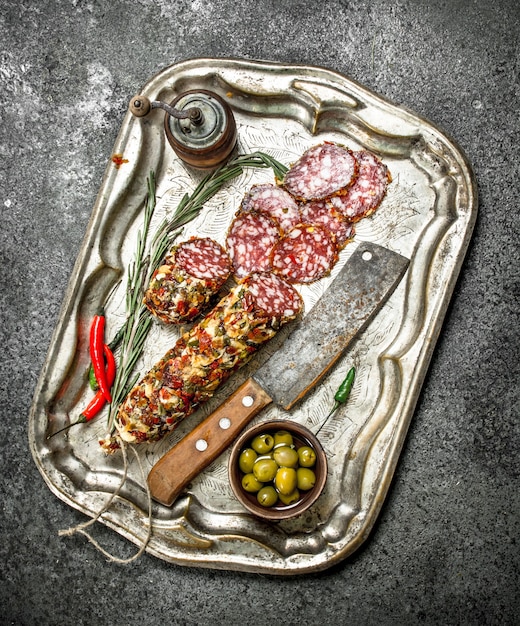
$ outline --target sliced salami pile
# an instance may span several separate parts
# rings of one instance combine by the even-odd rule
[[[133,443],[157,441],[177,426],[179,422],[195,411],[200,405],[210,399],[223,382],[235,371],[245,365],[264,343],[270,340],[283,325],[295,319],[301,312],[302,300],[294,288],[273,273],[252,275],[236,286],[198,323],[180,337],[176,343],[130,392],[118,411],[115,424],[118,435],[125,441]],[[99,442],[107,453],[114,452],[118,446],[115,436]]]
[[[193,238],[174,247],[165,259],[163,263],[154,273],[144,296],[144,303],[151,313],[166,323],[178,324],[192,321],[211,305],[214,297],[231,273],[231,262],[224,248],[210,238]]]
[[[371,214],[382,201],[391,178],[387,168],[376,156],[365,150],[354,152],[343,146],[326,141],[309,149],[292,165],[279,185],[271,184],[254,185],[246,194],[229,230],[226,244],[233,266],[234,275],[239,281],[256,271],[273,271],[293,283],[307,284],[321,278],[330,272],[337,259],[337,253],[355,236],[354,223]]]

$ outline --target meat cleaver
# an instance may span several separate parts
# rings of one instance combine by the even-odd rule
[[[361,242],[323,295],[308,314],[298,323],[278,350],[218,408],[178,443],[153,466],[147,479],[152,498],[169,507],[188,483],[224,451],[253,417],[272,401],[286,410],[290,409],[327,374],[356,336],[365,329],[398,285],[408,266],[410,260],[377,244]]]

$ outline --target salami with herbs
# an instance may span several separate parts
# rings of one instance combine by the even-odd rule
[[[274,184],[261,184],[259,185],[254,185],[245,196],[241,205],[241,211],[255,211],[267,214],[276,219],[284,233],[297,224],[301,222],[299,207],[296,201],[288,192]]]
[[[331,233],[322,226],[311,224],[300,224],[294,228],[279,241],[273,249],[271,260],[273,271],[290,283],[311,283],[328,274],[337,260],[337,246]]]
[[[227,249],[232,263],[235,276],[240,280],[255,272],[270,271],[270,254],[273,247],[278,241],[282,231],[277,221],[268,215],[255,211],[239,212],[235,217],[229,229],[226,241]]]
[[[355,222],[373,213],[380,204],[384,197],[391,179],[390,173],[385,164],[369,151],[363,150],[354,153],[358,166],[358,175],[355,181],[345,194],[331,199],[333,206],[351,222]]]
[[[304,153],[297,162],[293,164],[284,177],[283,186],[292,196],[301,201],[320,200],[344,193],[356,178],[358,166],[352,151],[340,145],[326,142],[311,148]]]
[[[216,242],[208,238],[193,238],[174,247],[162,264],[154,273],[144,296],[144,303],[153,315],[167,323],[178,324],[192,321],[204,311],[208,309],[221,286],[225,283],[231,272],[231,262],[225,250]]]
[[[353,224],[348,221],[341,213],[339,213],[329,201],[314,201],[301,205],[301,214],[303,222],[316,225],[320,225],[327,229],[334,237],[338,249],[342,249],[354,237],[355,231]]]
[[[197,324],[179,338],[175,345],[144,377],[131,391],[119,409],[115,422],[117,433],[123,441],[133,443],[157,441],[176,427],[180,422],[213,396],[216,391],[234,372],[247,363],[263,344],[270,340],[283,325],[295,319],[302,311],[302,299],[293,287],[272,273],[252,275],[236,286]],[[111,453],[119,447],[115,436],[99,442],[106,452]]]

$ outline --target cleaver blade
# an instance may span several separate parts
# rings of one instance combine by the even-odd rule
[[[314,307],[295,327],[278,350],[219,407],[159,460],[152,468],[147,479],[152,497],[169,507],[187,484],[226,449],[251,419],[272,402],[288,411],[311,390],[331,369],[354,339],[366,328],[399,284],[409,264],[409,260],[401,255],[377,244],[362,241]]]

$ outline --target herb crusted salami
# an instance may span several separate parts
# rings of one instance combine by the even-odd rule
[[[226,251],[216,242],[208,238],[193,238],[174,247],[162,264],[154,273],[144,296],[144,303],[153,315],[167,323],[177,324],[192,321],[202,312],[207,309],[214,297],[231,273],[231,263]]]
[[[263,344],[272,338],[283,325],[296,318],[302,310],[302,300],[294,288],[272,273],[251,275],[235,287],[198,323],[180,337],[174,346],[143,378],[131,391],[119,409],[115,422],[116,430],[123,441],[136,443],[157,441],[176,427],[179,422],[192,413],[203,403],[211,398],[219,387],[234,372],[247,363]],[[112,452],[118,447],[115,437],[100,442],[105,451]]]

